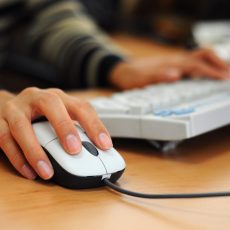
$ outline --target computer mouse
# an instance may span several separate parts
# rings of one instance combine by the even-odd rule
[[[109,179],[113,183],[117,181],[121,176],[125,169],[125,162],[121,155],[113,148],[108,150],[104,151],[96,147],[91,141],[88,137],[85,132],[77,123],[73,121],[76,128],[78,132],[82,142],[82,148],[81,152],[75,155],[71,155],[66,152],[60,143],[56,133],[51,124],[47,121],[41,121],[32,124],[33,128],[38,141],[44,150],[47,154],[50,160],[54,170],[54,175],[51,179],[57,184],[67,188],[76,189],[91,188],[98,187],[104,185],[103,180],[105,178]]]

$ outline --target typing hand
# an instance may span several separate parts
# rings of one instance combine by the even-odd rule
[[[173,82],[180,79],[185,75],[194,76],[202,76],[209,77],[215,79],[230,79],[230,69],[228,65],[214,54],[212,51],[208,50],[202,49],[190,52],[185,52],[175,55],[170,55],[166,57],[160,57],[144,58],[137,60],[132,60],[128,62],[124,62],[119,64],[113,69],[109,78],[110,83],[116,87],[123,89],[129,89],[138,87],[142,87],[150,84],[162,82]]]
[[[70,154],[78,153],[81,149],[81,142],[78,134],[73,124],[72,119],[77,120],[85,130],[91,140],[100,148],[104,150],[108,149],[112,147],[112,142],[109,134],[102,123],[97,116],[96,112],[89,104],[89,103],[74,97],[68,95],[58,89],[49,89],[43,90],[36,88],[27,88],[17,95],[17,96],[4,91],[0,91],[0,146],[14,167],[25,177],[29,179],[34,179],[38,175],[44,179],[48,179],[52,177],[53,173],[53,169],[49,160],[45,153],[37,141],[31,125],[31,121],[40,116],[45,116],[50,122],[54,128],[65,150]]]

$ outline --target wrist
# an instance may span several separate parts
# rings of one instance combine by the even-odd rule
[[[108,81],[111,85],[121,89],[128,89],[129,87],[130,82],[129,81],[129,76],[134,76],[135,72],[132,67],[128,62],[123,61],[114,66],[114,67],[110,73],[108,77]]]

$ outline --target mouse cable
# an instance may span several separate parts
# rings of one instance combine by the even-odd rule
[[[201,193],[189,193],[183,194],[185,193],[177,194],[147,194],[139,193],[127,190],[120,187],[109,181],[110,180],[105,178],[104,180],[103,180],[106,185],[112,189],[120,193],[126,194],[127,195],[141,198],[154,199],[174,199],[193,198],[202,198],[215,197],[219,197],[230,196],[230,192],[219,192]]]

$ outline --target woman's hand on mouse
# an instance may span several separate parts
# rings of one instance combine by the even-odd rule
[[[109,82],[114,86],[120,89],[129,89],[134,88],[143,87],[150,84],[164,82],[173,82],[181,78],[186,75],[193,76],[207,76],[214,79],[230,79],[230,67],[222,60],[215,55],[213,51],[205,49],[201,49],[190,52],[184,52],[177,54],[160,57],[142,58],[135,60],[131,60],[126,62],[122,62],[116,65],[112,71],[109,77]]]
[[[36,138],[31,123],[35,119],[40,116],[44,116],[49,120],[56,132],[65,150],[70,154],[75,154],[81,151],[81,140],[73,123],[72,120],[77,120],[79,123],[85,130],[90,139],[101,149],[105,150],[112,147],[112,142],[108,132],[89,103],[81,99],[67,95],[62,91],[58,89],[41,89],[33,87],[24,90],[17,95],[15,95],[5,91],[0,91],[0,146],[14,167],[25,177],[29,179],[34,179],[38,175],[44,179],[48,179],[52,177],[54,172],[51,164],[49,160]]]

